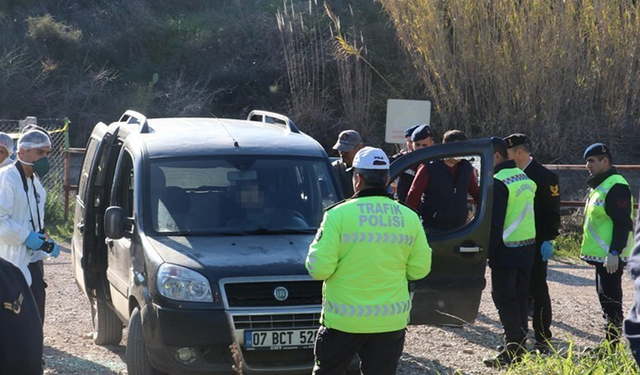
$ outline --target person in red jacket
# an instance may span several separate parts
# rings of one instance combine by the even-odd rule
[[[425,229],[432,231],[445,231],[454,229],[464,225],[467,221],[468,217],[467,194],[471,195],[475,202],[479,204],[479,188],[475,169],[468,160],[456,158],[443,159],[421,164],[418,169],[405,203],[419,212]],[[443,143],[467,140],[466,135],[460,130],[450,130],[443,136]]]

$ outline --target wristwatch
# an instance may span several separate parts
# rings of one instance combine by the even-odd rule
[[[613,250],[609,253],[615,256],[618,256],[619,255],[618,252],[619,251]]]

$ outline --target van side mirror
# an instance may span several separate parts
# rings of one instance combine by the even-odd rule
[[[104,218],[104,225],[107,238],[114,239],[120,239],[124,236],[125,218],[125,214],[123,208],[116,206],[112,206],[107,208]]]

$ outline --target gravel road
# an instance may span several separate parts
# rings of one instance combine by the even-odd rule
[[[124,363],[125,341],[118,346],[101,347],[93,344],[91,337],[92,327],[89,302],[80,292],[72,277],[70,250],[63,249],[59,258],[45,261],[45,276],[49,285],[48,290],[44,336],[45,374],[84,375],[115,375],[128,374]],[[496,311],[490,296],[490,285],[484,290],[479,316],[475,323],[461,328],[421,326],[410,327],[398,374],[453,374],[460,375],[483,374],[496,374],[498,371],[482,368],[481,358],[495,353],[493,348],[500,343],[500,326]],[[554,322],[552,328],[555,338],[563,341],[572,340],[579,346],[594,346],[603,336],[602,319],[594,286],[594,269],[588,266],[551,260],[549,268],[549,282],[554,312]],[[626,276],[623,281],[625,297],[625,312],[630,306],[634,297],[630,280]]]

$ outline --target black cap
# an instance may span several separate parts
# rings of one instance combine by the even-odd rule
[[[418,141],[426,139],[432,136],[432,133],[429,125],[425,124],[421,125],[419,125],[414,131],[412,134],[411,139],[413,142]]]
[[[527,136],[525,134],[521,133],[515,133],[503,138],[506,143],[508,148],[510,148],[522,145],[527,145],[529,144],[529,140]]]
[[[586,159],[591,156],[603,155],[607,155],[611,157],[612,155],[608,146],[607,146],[603,143],[595,143],[586,148],[583,157],[583,159]]]
[[[412,126],[407,129],[406,129],[404,134],[405,138],[407,137],[411,137],[416,128],[417,128],[421,125],[419,124]]]

